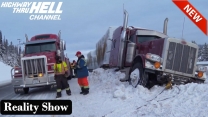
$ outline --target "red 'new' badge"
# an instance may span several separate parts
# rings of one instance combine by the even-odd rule
[[[208,35],[208,22],[204,16],[190,3],[189,2],[188,0],[172,0],[185,15],[186,13],[186,16],[190,18],[190,21],[191,19],[193,23],[194,22],[197,27],[200,28],[201,31],[207,35]]]

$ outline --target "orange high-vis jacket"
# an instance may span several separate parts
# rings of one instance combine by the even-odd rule
[[[54,72],[56,75],[60,75],[63,74],[61,75],[65,74],[66,70],[67,72],[68,70],[66,62],[63,61],[62,63],[58,64],[54,64]]]

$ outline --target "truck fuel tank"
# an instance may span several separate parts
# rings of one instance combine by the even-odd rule
[[[129,43],[128,43],[127,47],[126,60],[127,63],[131,63],[132,62],[135,55],[136,44],[131,42]]]

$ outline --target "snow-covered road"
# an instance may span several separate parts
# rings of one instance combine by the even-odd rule
[[[170,90],[166,90],[158,96],[157,95],[165,88],[163,87],[156,86],[149,90],[140,86],[134,88],[127,83],[123,83],[118,80],[124,76],[124,74],[110,70],[104,70],[99,68],[89,75],[90,90],[90,94],[85,96],[79,94],[80,89],[77,83],[77,79],[73,79],[69,81],[72,93],[72,96],[67,96],[64,91],[62,92],[63,96],[63,99],[68,99],[72,100],[73,109],[71,115],[65,115],[68,117],[131,117],[187,117],[207,117],[208,113],[208,84],[195,84],[195,83],[184,85],[179,86],[175,86]],[[22,99],[54,99],[56,94],[54,90],[49,90],[46,88],[39,88],[31,91],[26,95],[14,95],[11,99],[21,100]],[[56,117],[63,117],[60,115],[53,115]],[[163,99],[165,101],[159,101]],[[17,116],[22,117],[22,115]]]

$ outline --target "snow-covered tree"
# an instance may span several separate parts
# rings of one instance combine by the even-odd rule
[[[196,44],[195,40],[194,42],[193,40],[192,43]]]
[[[9,40],[5,38],[5,35],[3,39],[2,36],[3,38],[2,33],[0,30],[0,62],[2,62],[8,65],[14,67],[12,66],[20,65],[20,55],[22,52],[21,48],[19,46],[15,46],[11,40],[10,44],[9,45],[8,41]]]
[[[201,57],[202,61],[208,61],[208,45],[205,43],[201,51]]]
[[[2,39],[2,34],[0,30],[0,59],[4,58],[3,57],[3,49],[2,48],[3,44]]]

